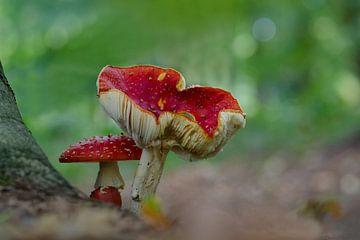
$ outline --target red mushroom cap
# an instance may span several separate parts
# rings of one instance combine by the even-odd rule
[[[115,67],[107,66],[100,72],[97,83],[99,100],[106,112],[114,119],[127,134],[133,138],[138,145],[144,148],[151,146],[167,144],[172,149],[188,158],[187,153],[193,159],[201,159],[216,154],[233,134],[238,129],[245,126],[245,114],[235,98],[229,92],[217,88],[196,86],[185,88],[185,81],[181,74],[175,70],[151,66]]]
[[[160,115],[166,112],[176,113],[198,123],[208,136],[212,137],[218,128],[219,120],[218,120],[220,112],[225,111],[237,112],[243,114],[243,110],[239,105],[236,99],[227,91],[217,88],[196,86],[184,89],[185,83],[181,74],[175,70],[171,69],[164,69],[156,66],[136,66],[124,68],[108,66],[103,69],[99,76],[98,83],[98,95],[116,89],[124,93],[136,104],[144,111],[149,112],[156,116],[158,122]]]
[[[114,187],[110,186],[106,187],[99,187],[93,191],[91,192],[90,197],[92,199],[97,200],[102,202],[111,203],[121,207],[122,203],[121,195],[120,194],[118,189]]]
[[[97,136],[84,140],[72,145],[65,151],[61,155],[59,161],[63,163],[78,162],[89,162],[116,161],[135,160],[139,160],[141,156],[142,150],[141,148],[137,147],[135,142],[130,137],[124,136],[113,136],[110,134],[107,136]]]

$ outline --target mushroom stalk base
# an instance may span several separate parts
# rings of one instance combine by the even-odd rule
[[[164,163],[169,149],[162,149],[159,147],[144,148],[138,165],[132,187],[132,191],[131,195],[132,197],[131,210],[136,213],[139,213],[141,202],[146,198],[155,194],[161,176],[163,171]]]
[[[99,165],[100,169],[98,173],[96,181],[94,187],[95,189],[99,187],[105,187],[112,186],[114,187],[123,189],[125,184],[123,179],[119,171],[119,168],[116,162],[100,162]]]

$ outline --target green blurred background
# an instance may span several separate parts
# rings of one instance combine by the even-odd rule
[[[117,134],[121,131],[104,113],[97,101],[95,81],[101,68],[107,64],[124,66],[138,64],[152,64],[174,68],[182,72],[189,84],[211,85],[229,90],[240,102],[248,116],[247,127],[236,134],[221,153],[209,161],[214,164],[228,160],[239,161],[253,160],[261,163],[259,156],[277,152],[289,152],[298,156],[307,151],[338,142],[343,138],[359,130],[360,110],[360,1],[356,0],[274,0],[270,1],[232,0],[211,1],[207,0],[171,0],[99,1],[90,0],[36,1],[0,0],[0,58],[16,95],[19,107],[26,123],[56,168],[71,181],[79,186],[92,184],[98,167],[94,164],[59,164],[57,158],[68,145],[86,137],[111,133]],[[166,165],[167,170],[188,164],[172,154]],[[126,179],[131,179],[137,162],[122,164]]]

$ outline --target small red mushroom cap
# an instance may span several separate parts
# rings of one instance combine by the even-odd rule
[[[118,189],[114,187],[110,186],[106,187],[99,187],[93,191],[91,193],[90,198],[96,200],[103,202],[110,203],[114,204],[120,207],[121,207],[122,203],[121,195],[120,194]]]
[[[141,148],[137,147],[135,142],[130,137],[124,136],[113,136],[110,134],[107,136],[97,136],[84,140],[72,145],[66,150],[61,154],[59,161],[63,163],[78,162],[101,162],[133,160],[139,160],[141,156],[142,150]]]
[[[186,154],[190,154],[190,159],[201,159],[216,154],[233,134],[240,128],[245,127],[245,114],[235,98],[227,91],[217,88],[196,86],[186,88],[184,78],[177,70],[144,65],[129,67],[118,67],[106,66],[99,75],[97,83],[99,100],[105,110],[120,126],[125,132],[135,140],[138,145],[144,148],[157,145],[167,145],[175,151],[189,158]]]

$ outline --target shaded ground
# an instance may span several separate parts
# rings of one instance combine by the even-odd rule
[[[2,204],[12,205],[17,211],[16,216],[2,211],[0,215],[0,229],[1,239],[13,238],[20,239],[136,239],[215,239],[304,240],[319,239],[354,240],[360,239],[360,180],[360,144],[355,140],[346,145],[320,152],[310,153],[301,161],[280,154],[267,159],[262,167],[256,168],[234,163],[219,167],[215,167],[203,162],[189,164],[188,168],[166,174],[159,187],[158,195],[167,214],[176,223],[166,231],[152,228],[126,211],[120,211],[111,208],[96,206],[90,203],[69,202],[63,199],[53,199],[51,203],[39,199],[27,200],[32,197],[24,195],[24,199],[12,199],[11,194],[14,189],[0,188],[0,210]],[[309,199],[336,199],[344,211],[338,220],[328,216],[320,223],[312,219],[298,216],[297,212],[303,202]],[[129,197],[126,191],[124,197]]]
[[[100,205],[96,203],[58,197],[53,198],[43,197],[45,198],[31,196],[27,190],[4,187],[0,187],[0,239],[81,239],[85,238],[90,239],[154,239],[156,235],[154,230],[127,211],[123,211],[109,206]]]

